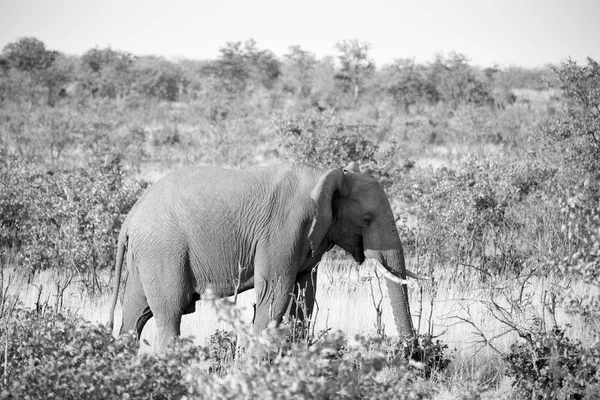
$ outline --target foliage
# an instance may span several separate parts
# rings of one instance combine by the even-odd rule
[[[577,249],[567,258],[560,261],[559,266],[562,271],[570,275],[578,276],[586,282],[600,287],[600,210],[598,203],[597,193],[600,185],[596,181],[596,187],[591,190],[592,195],[583,191],[564,201],[562,211],[565,215],[566,224],[561,228],[571,242],[572,249]]]
[[[254,341],[247,344],[249,354],[235,370],[223,378],[198,374],[192,380],[195,395],[199,398],[254,398],[258,396],[273,398],[369,398],[377,399],[386,398],[422,398],[423,394],[418,391],[413,384],[412,375],[399,358],[387,363],[384,353],[370,350],[364,340],[360,338],[347,342],[343,337],[336,335],[329,335],[320,342],[310,347],[298,345],[286,346],[282,343],[284,338],[271,332],[271,340]],[[376,380],[377,373],[386,367],[395,369],[394,380],[382,384]],[[262,361],[255,356],[259,354],[272,354],[272,356]],[[342,346],[347,346],[345,351],[340,357],[338,349]]]
[[[230,368],[232,368],[237,354],[237,340],[233,332],[228,332],[224,330],[216,330],[209,338],[208,349],[210,360],[213,365],[208,372],[222,376],[226,375]]]
[[[418,242],[422,252],[443,261],[462,265],[473,266],[485,276],[519,272],[523,263],[533,249],[527,243],[533,243],[538,231],[532,226],[521,223],[523,208],[533,208],[539,205],[537,196],[554,174],[553,170],[542,165],[515,162],[507,164],[493,157],[482,158],[472,156],[458,164],[454,170],[442,169],[429,176],[409,175],[404,179],[409,181],[398,195],[404,197],[409,204],[414,204],[411,211],[422,223],[421,229],[412,233],[416,235],[412,240]],[[521,237],[520,246],[515,245],[516,236]]]
[[[80,168],[73,171],[48,169],[5,155],[0,162],[2,181],[0,188],[1,229],[0,238],[1,251],[6,252],[11,248],[16,250],[20,264],[30,272],[57,266],[79,273],[93,289],[98,287],[96,271],[113,265],[117,235],[123,219],[144,188],[144,184],[126,180],[122,171],[119,157],[115,158],[106,163],[96,162],[84,169]]]
[[[535,90],[543,90],[547,88],[547,83],[554,75],[550,68],[546,67],[540,68],[534,68],[530,69],[516,66],[511,66],[498,71],[498,73],[495,77],[496,84],[500,89],[515,88],[523,88]]]
[[[284,88],[294,93],[299,97],[305,97],[309,96],[312,90],[312,76],[317,62],[315,55],[303,49],[299,46],[290,46],[289,51],[284,57],[286,61],[283,66]]]
[[[19,70],[31,73],[35,71],[43,70],[49,68],[54,62],[58,52],[46,50],[45,44],[36,38],[30,37],[19,38],[16,42],[7,44],[3,49],[4,56],[10,66]]]
[[[429,379],[435,374],[443,373],[449,366],[452,360],[448,354],[448,345],[438,339],[436,341],[430,334],[420,334],[412,345],[413,346],[408,346],[407,351],[408,358],[421,364],[420,372],[425,379]]]
[[[181,86],[183,82],[182,72],[179,67],[175,64],[159,57],[145,57],[137,59],[131,71],[135,77],[132,83],[132,91],[137,93],[141,96],[148,98],[154,98],[162,100],[173,101],[178,100]]]
[[[560,151],[565,153],[572,163],[587,172],[600,172],[600,64],[588,57],[588,63],[584,66],[580,66],[570,59],[561,65],[552,68],[558,79],[558,86],[564,94],[570,101],[566,116],[562,117],[547,131],[560,145]]]
[[[82,69],[85,73],[84,85],[92,96],[97,96],[111,98],[123,97],[124,95],[128,94],[132,79],[131,71],[135,58],[131,53],[116,51],[109,47],[104,49],[93,48],[86,52],[81,58]]]
[[[587,181],[587,185],[582,188],[583,190],[562,202],[561,212],[565,217],[566,223],[560,228],[571,250],[564,257],[555,261],[555,267],[567,276],[582,280],[588,284],[600,288],[600,206],[599,202],[600,182],[593,182]],[[566,301],[565,307],[569,312],[581,315],[592,321],[597,321],[600,316],[600,294],[582,296],[574,292]]]
[[[594,360],[585,357],[586,351],[579,341],[568,338],[565,334],[563,329],[555,328],[548,332],[540,333],[530,338],[529,342],[525,343],[518,342],[513,344],[506,358],[508,368],[507,375],[515,378],[514,384],[519,394],[527,398],[540,399],[555,399],[582,398],[588,386],[600,385],[600,373]]]
[[[238,334],[237,345],[243,349],[243,355],[238,358],[235,367],[230,369],[228,375],[205,374],[201,366],[194,367],[188,376],[191,397],[200,399],[229,398],[249,399],[258,397],[265,398],[371,398],[383,399],[424,398],[428,396],[416,385],[416,378],[401,355],[388,358],[385,353],[391,354],[393,350],[381,337],[357,337],[347,340],[342,333],[327,333],[315,341],[291,341],[291,325],[276,327],[272,324],[268,329],[258,335],[251,333],[239,317],[237,310],[227,305],[227,300],[216,300],[216,307],[222,320],[229,322]],[[378,376],[384,370],[392,371],[391,378],[384,383],[379,381]]]
[[[65,67],[64,58],[56,51],[47,50],[43,42],[33,37],[25,37],[5,46],[3,50],[3,59],[6,63],[7,71],[11,68],[15,71],[11,74],[6,74],[4,91],[18,99],[23,92],[26,98],[31,102],[36,94],[36,86],[42,86],[48,89],[47,100],[48,105],[54,105],[57,87],[69,80],[69,75],[72,71]]]
[[[2,340],[7,346],[7,351],[2,354],[3,381],[0,385],[0,399],[26,398],[31,399],[81,399],[99,399],[116,398],[145,399],[150,397],[160,399],[179,399],[187,393],[187,387],[184,382],[184,374],[188,367],[203,357],[202,350],[183,340],[175,351],[160,355],[137,354],[138,344],[134,334],[127,334],[115,339],[105,327],[87,323],[75,317],[53,313],[51,309],[43,313],[17,308],[12,316],[2,316],[11,320],[8,330],[3,332]]]
[[[236,398],[332,398],[415,399],[428,397],[426,392],[419,388],[417,378],[402,355],[393,355],[393,348],[380,337],[347,339],[340,333],[326,335],[312,344],[289,341],[289,328],[272,326],[260,335],[248,332],[234,310],[224,303],[219,305],[223,317],[235,325],[244,352],[225,370],[217,370],[209,365],[223,365],[223,359],[215,358],[220,353],[219,346],[226,346],[229,352],[231,343],[222,332],[214,334],[215,338],[207,348],[192,346],[189,340],[179,340],[164,355],[137,354],[138,347],[133,334],[127,334],[115,339],[106,328],[86,323],[74,317],[54,313],[49,309],[42,313],[16,308],[11,316],[3,314],[3,318],[10,318],[0,340],[7,344],[7,351],[2,354],[2,366],[5,379],[0,384],[0,398],[59,398],[63,399],[86,398],[142,398],[175,399],[184,397],[192,399]],[[384,372],[388,378],[382,383],[380,376]]]
[[[365,137],[373,127],[363,124],[346,124],[332,112],[320,113],[313,111],[300,116],[285,114],[275,114],[272,120],[278,133],[287,139],[286,145],[293,160],[325,168],[338,168],[347,164],[349,160],[364,163],[374,162],[377,146]]]
[[[318,60],[313,54],[294,45],[281,61],[269,50],[259,48],[254,40],[230,42],[221,48],[217,59],[198,62],[183,60],[174,62],[154,57],[138,57],[127,52],[105,48],[92,48],[79,57],[68,57],[53,50],[47,50],[43,42],[35,38],[22,38],[5,46],[0,61],[0,100],[10,98],[12,102],[23,98],[31,104],[44,88],[46,103],[52,106],[58,103],[57,94],[81,100],[90,97],[116,100],[141,98],[174,101],[197,99],[200,92],[216,92],[230,100],[248,96],[268,96],[272,105],[291,94],[297,100],[310,100],[297,105],[329,108],[354,109],[365,106],[374,98],[380,103],[389,99],[398,107],[407,110],[410,105],[425,106],[442,102],[455,109],[461,104],[489,105],[493,103],[491,86],[506,94],[510,87],[532,87],[539,89],[537,82],[549,74],[546,70],[507,69],[493,79],[485,79],[479,71],[470,65],[464,55],[452,53],[447,57],[439,55],[431,64],[417,64],[412,60],[398,60],[392,65],[377,70],[369,55],[371,45],[356,39],[339,41],[336,45],[338,63],[330,55]]]
[[[351,92],[355,101],[357,100],[366,80],[373,72],[375,68],[375,64],[369,57],[368,52],[370,49],[370,44],[355,39],[350,40],[346,40],[336,43],[335,47],[339,52],[338,58],[341,65],[338,73],[335,77],[340,83],[345,91]]]
[[[242,93],[249,89],[254,85],[261,85],[268,89],[272,87],[280,74],[280,63],[271,51],[258,49],[257,44],[252,38],[244,43],[240,42],[228,42],[225,47],[220,49],[220,56],[216,62],[212,72],[219,80],[226,92],[233,93]]]
[[[427,104],[437,97],[437,93],[427,76],[427,69],[423,66],[416,64],[414,59],[398,59],[393,64],[383,68],[380,75],[381,83],[381,87],[392,99],[396,107],[401,108],[404,112],[408,114],[410,105],[421,104]]]
[[[439,54],[431,67],[431,79],[435,87],[440,99],[451,107],[455,109],[461,104],[466,103],[471,103],[479,105],[489,103],[491,99],[491,95],[481,80],[477,78],[472,67],[469,66],[466,56],[456,53],[452,53],[446,58]]]

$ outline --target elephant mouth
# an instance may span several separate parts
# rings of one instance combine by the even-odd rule
[[[364,245],[362,236],[359,235],[357,241],[358,242],[356,246],[355,247],[355,254],[353,254],[353,258],[360,264],[364,262],[366,258],[364,252]]]

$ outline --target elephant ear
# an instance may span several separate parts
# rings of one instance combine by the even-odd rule
[[[333,220],[333,202],[337,192],[341,190],[344,174],[341,169],[332,169],[325,173],[321,178],[311,193],[311,197],[315,201],[317,210],[312,222],[308,237],[311,244],[312,251],[315,252],[322,246],[328,231],[330,230]]]
[[[353,161],[354,162],[350,162],[344,169],[344,170],[349,172],[360,173],[360,168],[358,163]]]

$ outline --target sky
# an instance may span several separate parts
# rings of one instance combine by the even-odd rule
[[[600,0],[395,0],[371,0],[356,2],[337,0],[306,0],[290,2],[283,0],[132,0],[0,0],[0,49],[21,37],[32,36],[44,42],[47,49],[77,56],[94,47],[126,51],[138,55],[160,55],[168,58],[215,59],[227,42],[245,41],[253,37],[259,48],[271,50],[278,56],[283,56],[291,45],[298,45],[320,57],[336,54],[335,44],[343,40],[356,39],[371,45],[370,56],[379,67],[400,58],[413,58],[418,62],[431,62],[436,54],[461,53],[468,57],[472,64],[483,67],[500,66],[540,67],[550,63],[559,63],[569,57],[582,64],[589,57],[600,61]]]

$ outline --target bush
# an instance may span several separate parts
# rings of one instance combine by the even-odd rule
[[[469,103],[477,105],[484,105],[493,103],[493,99],[486,86],[476,75],[476,71],[468,63],[468,58],[464,55],[456,53],[450,53],[447,58],[437,54],[435,62],[431,65],[430,75],[430,79],[433,83],[440,100],[455,109],[461,104],[465,104]]]
[[[232,323],[238,335],[239,351],[234,363],[228,365],[226,370],[216,370],[215,365],[223,365],[222,350],[232,351],[235,342],[222,331],[216,333],[208,348],[193,346],[189,340],[178,339],[164,355],[137,354],[138,347],[133,334],[127,334],[115,339],[105,327],[92,325],[72,316],[52,313],[50,309],[43,313],[17,308],[11,314],[2,315],[2,325],[7,327],[0,338],[7,346],[0,359],[5,378],[0,384],[0,399],[23,398],[95,399],[118,398],[138,399],[291,398],[332,398],[417,399],[427,397],[418,384],[418,379],[402,353],[398,354],[394,347],[382,337],[356,337],[348,340],[340,333],[327,334],[312,343],[290,341],[290,328],[272,326],[259,335],[252,333],[225,300],[219,300],[218,306],[222,317]]]
[[[600,288],[600,209],[597,195],[600,191],[600,181],[595,184],[589,184],[571,197],[561,202],[561,211],[566,222],[561,228],[561,233],[567,246],[572,251],[566,252],[565,256],[554,261],[554,265],[562,274],[582,281],[590,285]],[[576,293],[566,299],[566,308],[570,313],[581,315],[590,321],[596,321],[596,327],[600,318],[600,295],[592,293],[583,297]]]
[[[570,60],[553,69],[558,79],[558,84],[564,95],[569,99],[570,103],[565,116],[561,117],[547,132],[559,145],[558,151],[565,155],[571,162],[584,172],[597,172],[600,168],[600,64],[588,57],[588,65],[580,66],[575,62]]]
[[[374,136],[375,126],[361,123],[351,124],[345,122],[332,111],[320,113],[314,110],[298,116],[281,113],[274,114],[272,121],[278,134],[283,136],[288,158],[292,161],[305,163],[323,168],[340,168],[353,161],[361,164],[361,171],[369,174],[379,181],[386,190],[391,190],[392,185],[399,180],[402,175],[415,166],[409,159],[402,163],[399,156],[400,149],[396,142],[392,142],[385,151],[380,151],[379,147],[368,137]]]
[[[316,398],[413,399],[424,398],[425,394],[415,384],[416,378],[403,358],[399,356],[389,361],[386,356],[384,343],[380,341],[374,346],[373,340],[358,336],[349,341],[341,334],[330,334],[308,347],[305,342],[293,343],[287,340],[289,332],[284,328],[272,328],[260,336],[248,336],[244,342],[244,354],[226,376],[210,375],[205,373],[198,367],[187,376],[191,387],[192,398],[206,399],[223,398],[249,399],[256,398],[281,398],[312,399]],[[388,380],[381,382],[380,374],[384,371],[390,371]]]
[[[505,356],[508,366],[507,375],[515,378],[514,386],[521,395],[534,399],[577,398],[582,398],[588,387],[600,384],[600,376],[598,375],[597,364],[585,357],[586,352],[579,341],[568,338],[565,334],[563,329],[555,328],[550,331],[537,334],[525,343],[520,342],[512,344],[510,352]]]
[[[222,376],[226,374],[233,365],[235,361],[237,350],[237,341],[235,335],[223,330],[217,330],[209,337],[209,342],[208,349],[212,365],[209,369],[209,372]]]
[[[439,340],[435,340],[431,335],[426,334],[424,335],[418,335],[417,341],[409,350],[410,359],[414,360],[420,363],[421,371],[422,376],[426,379],[430,379],[435,373],[440,373],[446,370],[451,362],[451,358],[447,355],[448,345]]]
[[[363,163],[375,162],[375,154],[379,148],[364,136],[373,130],[372,126],[361,124],[346,124],[332,112],[319,113],[312,111],[300,116],[296,116],[285,114],[274,114],[273,121],[277,132],[285,138],[289,156],[293,161],[306,163],[324,168],[338,168],[352,161]]]
[[[4,379],[0,385],[0,399],[114,399],[118,398],[139,399],[180,399],[188,392],[184,380],[184,373],[192,363],[202,359],[202,349],[193,346],[187,341],[181,341],[172,351],[162,355],[137,354],[138,344],[134,334],[127,334],[115,339],[107,328],[87,323],[76,317],[54,313],[50,310],[43,314],[23,309],[16,309],[10,320],[8,332],[3,332],[2,342],[7,344],[7,352],[2,352],[2,368],[7,364],[7,369],[3,371]]]
[[[509,254],[515,254],[510,247],[513,242],[513,235],[520,227],[517,218],[510,213],[511,206],[515,201],[515,189],[511,184],[511,167],[499,162],[493,157],[469,157],[459,164],[455,170],[441,169],[433,173],[415,175],[404,180],[400,193],[406,203],[412,205],[410,212],[416,216],[421,223],[419,229],[412,232],[415,237],[410,241],[419,243],[419,249],[415,249],[424,255],[433,256],[444,262],[477,265],[478,269],[490,273],[505,273],[512,260],[499,264],[487,262],[492,259],[499,260]]]
[[[78,168],[70,170],[51,170],[4,154],[0,162],[1,181],[0,190],[0,252],[5,253],[11,249],[17,253],[17,262],[32,273],[38,270],[53,267],[68,269],[80,274],[91,289],[99,287],[96,272],[102,268],[113,267],[117,238],[122,221],[145,187],[145,183],[124,179],[119,157],[106,163],[94,162],[87,168]]]

